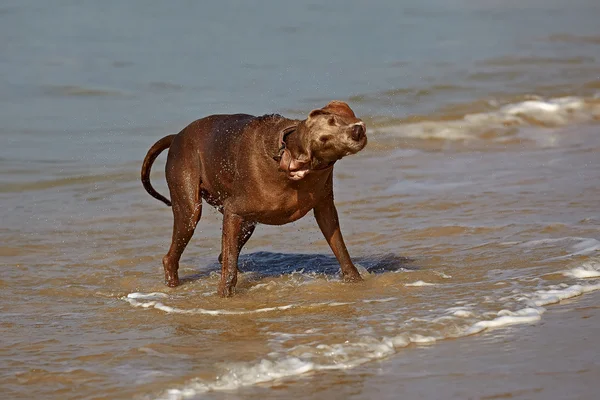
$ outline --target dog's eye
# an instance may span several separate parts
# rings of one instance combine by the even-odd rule
[[[333,116],[329,118],[328,121],[328,125],[332,126],[336,124],[335,117],[334,118]]]
[[[329,135],[324,135],[319,138],[319,139],[322,143],[326,143],[333,137]]]

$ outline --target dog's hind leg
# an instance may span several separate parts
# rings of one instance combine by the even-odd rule
[[[165,277],[165,282],[169,287],[174,287],[179,285],[178,269],[181,256],[191,238],[200,219],[202,208],[202,201],[200,195],[200,176],[197,168],[191,168],[181,165],[170,165],[169,160],[167,164],[167,179],[170,191],[174,220],[172,240],[168,253],[163,258],[163,262]],[[178,164],[176,159],[172,164]]]

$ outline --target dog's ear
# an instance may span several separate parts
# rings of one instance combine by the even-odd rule
[[[279,161],[280,163],[280,170],[284,171],[289,174],[292,160],[291,152],[287,149],[285,149],[282,153]]]
[[[309,114],[309,118],[313,118],[319,115],[329,114],[333,114],[338,115],[344,117],[352,118],[356,118],[354,113],[347,103],[340,101],[335,100],[328,103],[324,108],[314,110]]]
[[[356,118],[356,117],[352,109],[351,109],[346,102],[334,100],[327,104],[328,105],[322,109],[329,111],[331,113],[345,117]]]

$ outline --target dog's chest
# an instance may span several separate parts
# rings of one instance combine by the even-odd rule
[[[279,193],[269,193],[246,203],[242,212],[248,218],[260,223],[275,225],[280,225],[295,221],[306,215],[321,200],[322,195],[316,192],[310,191],[287,190]]]

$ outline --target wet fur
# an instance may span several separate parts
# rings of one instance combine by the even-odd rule
[[[169,251],[163,258],[166,285],[173,287],[179,284],[178,270],[180,257],[193,234],[201,215],[202,199],[223,213],[223,230],[221,259],[222,267],[218,293],[224,297],[233,295],[237,279],[237,263],[240,250],[252,234],[257,224],[280,225],[295,221],[313,210],[318,224],[340,264],[344,279],[351,281],[362,280],[349,256],[340,231],[337,212],[333,200],[333,167],[336,161],[347,155],[360,151],[367,143],[366,128],[345,102],[333,101],[324,108],[312,111],[305,120],[291,120],[278,115],[257,117],[245,114],[225,115],[213,115],[193,122],[176,135],[170,135],[158,141],[149,151],[144,161],[141,174],[144,187],[154,197],[172,206],[174,218],[172,242]],[[156,192],[150,183],[150,169],[158,154],[169,147],[166,168],[166,177],[170,193],[170,200]]]

